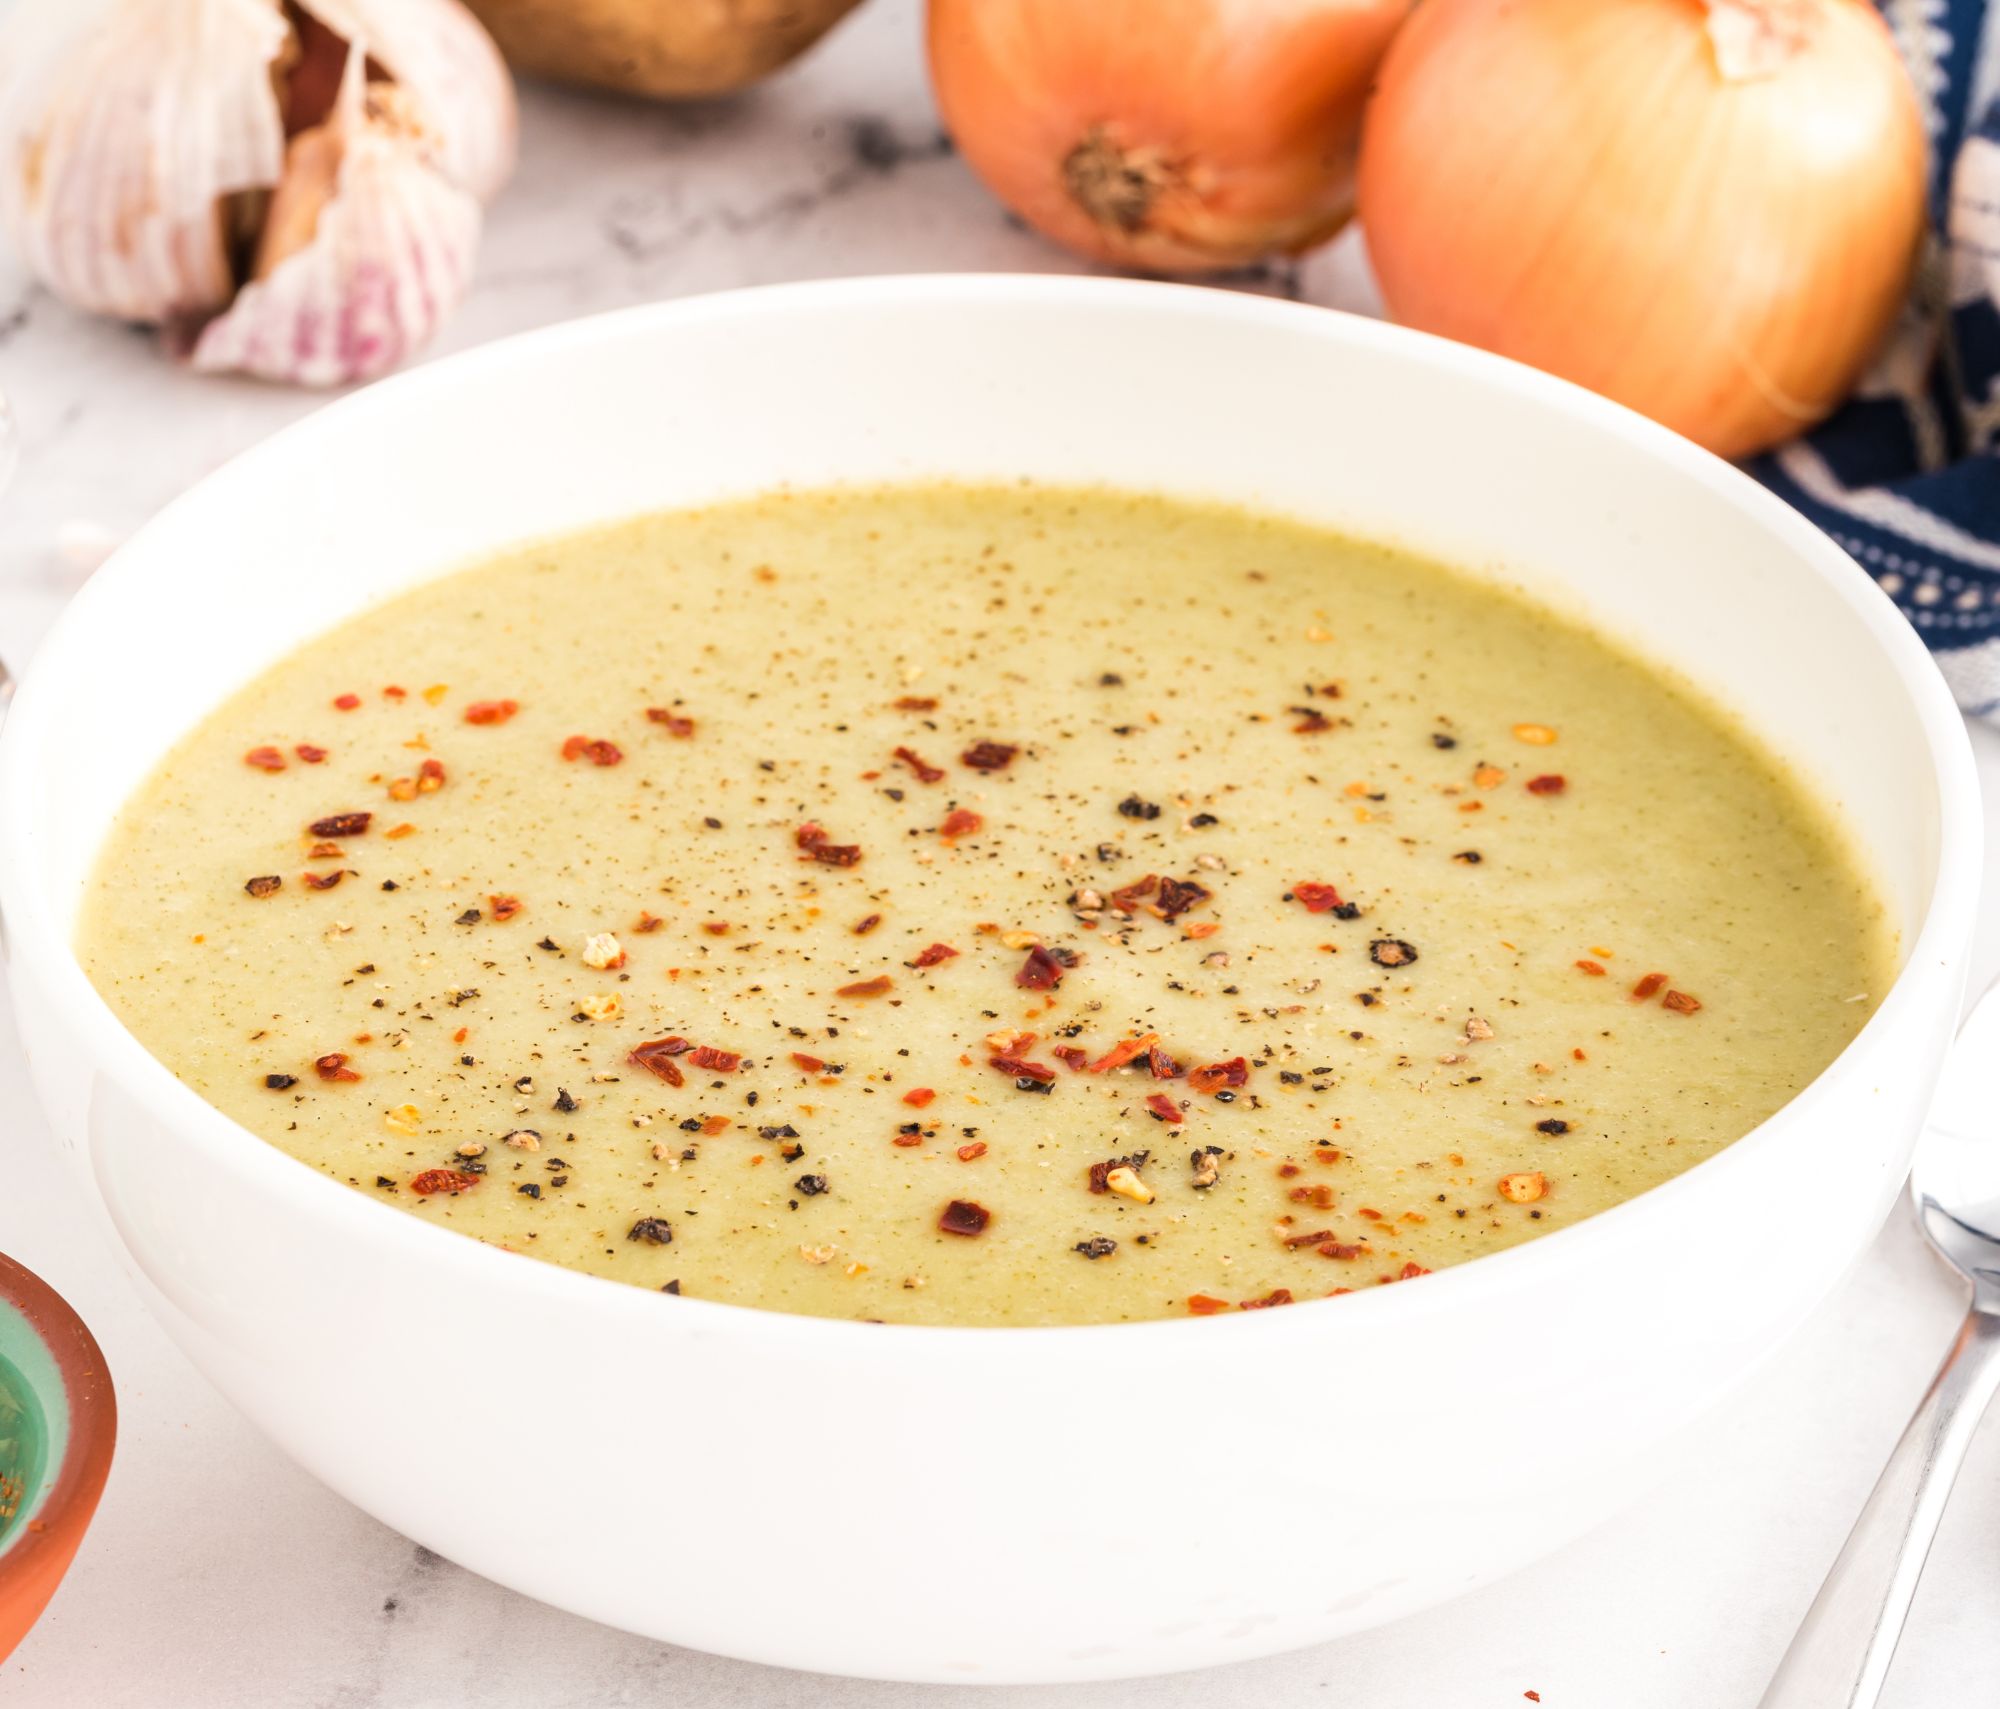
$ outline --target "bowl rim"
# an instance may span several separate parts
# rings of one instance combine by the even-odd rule
[[[113,615],[121,583],[146,573],[149,541],[181,507],[219,478],[247,479],[265,459],[286,459],[321,435],[458,384],[462,377],[605,342],[685,333],[717,320],[843,309],[1038,307],[1084,313],[1161,310],[1351,344],[1510,394],[1526,406],[1575,418],[1745,509],[1781,549],[1804,561],[1881,647],[1919,724],[1940,807],[1929,902],[1891,987],[1856,1037],[1813,1081],[1741,1138],[1671,1179],[1564,1229],[1429,1275],[1425,1288],[1374,1287],[1341,1298],[1299,1299],[1313,1328],[1452,1310],[1471,1288],[1520,1289],[1553,1264],[1577,1264],[1642,1218],[1669,1215],[1688,1194],[1711,1191],[1840,1095],[1877,1038],[1899,1027],[1932,977],[1961,978],[1979,891],[1983,831],[1971,738],[1927,649],[1887,595],[1836,542],[1740,469],[1643,416],[1573,384],[1488,352],[1346,311],[1203,286],[1098,276],[916,273],[783,283],[722,290],[584,316],[489,342],[395,374],[324,404],[238,453],[176,497],[117,550],[73,598],[42,641],[0,729],[0,901],[9,958],[34,967],[43,1000],[61,1029],[85,1042],[92,1065],[172,1131],[289,1215],[310,1218],[343,1240],[388,1242],[415,1262],[466,1269],[487,1287],[527,1288],[580,1310],[625,1313],[642,1333],[659,1323],[788,1345],[841,1346],[888,1330],[939,1355],[975,1348],[982,1359],[1047,1347],[1054,1336],[1076,1351],[1107,1334],[1130,1340],[1216,1332],[1194,1317],[1072,1325],[983,1326],[890,1324],[810,1316],[681,1295],[664,1319],[654,1291],[505,1251],[371,1199],[273,1146],[204,1100],[141,1046],[91,984],[51,901],[29,879],[29,775],[48,746],[41,709],[48,681],[82,665],[90,629]],[[1237,1335],[1295,1335],[1298,1311],[1227,1313]]]

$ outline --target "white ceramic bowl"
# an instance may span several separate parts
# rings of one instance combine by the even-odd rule
[[[1886,598],[1825,538],[1734,470],[1632,414],[1521,367],[1359,318],[1238,295],[1111,281],[963,277],[844,282],[715,296],[604,317],[491,346],[360,392],[238,459],[171,506],[93,579],[49,638],[0,738],[0,894],[16,1008],[39,1089],[161,1321],[212,1380],[298,1460],[363,1508],[440,1553],[535,1597],[656,1638],[771,1663],[942,1682],[1083,1679],[1190,1668],[1318,1641],[1438,1602],[1552,1549],[1635,1495],[1671,1432],[1729,1397],[1859,1253],[1893,1201],[1958,1001],[1979,856],[1968,742],[1931,662]],[[1231,498],[1326,520],[1502,573],[1685,670],[1804,770],[1854,827],[1907,934],[1902,975],[1852,1048],[1792,1104],[1724,1154],[1580,1227],[1411,1285],[1225,1319],[1056,1330],[950,1330],[811,1320],[657,1295],[509,1256],[402,1215],[283,1156],[206,1106],[126,1035],[84,979],[69,944],[80,888],[111,813],[171,741],[237,685],[321,629],[397,589],[520,538],[770,485],[942,475],[1090,480]]]

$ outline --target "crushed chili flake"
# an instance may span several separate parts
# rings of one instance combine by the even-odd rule
[[[881,924],[883,916],[878,913],[871,913],[855,923],[851,929],[854,935],[869,935]]]
[[[1305,907],[1309,913],[1334,912],[1338,918],[1349,919],[1356,917],[1360,911],[1358,906],[1343,900],[1334,885],[1315,881],[1304,881],[1291,885],[1291,897]]]
[[[314,1068],[319,1080],[330,1083],[343,1083],[360,1081],[362,1075],[346,1066],[351,1059],[346,1052],[331,1052],[315,1059]]]
[[[1356,1243],[1343,1243],[1336,1240],[1329,1240],[1313,1249],[1321,1256],[1338,1261],[1350,1261],[1359,1257],[1368,1249],[1365,1245]],[[1344,1292],[1349,1290],[1342,1289],[1335,1292]]]
[[[1313,707],[1295,707],[1288,709],[1300,716],[1300,721],[1292,727],[1293,733],[1302,734],[1318,734],[1333,728],[1333,724],[1324,713]]]
[[[1030,948],[1022,966],[1014,975],[1014,983],[1021,988],[1031,990],[1051,990],[1060,985],[1065,971],[1064,965],[1043,945],[1037,944]]]
[[[1608,970],[1600,963],[1593,959],[1577,959],[1574,964],[1576,968],[1585,974],[1592,977],[1605,977]]]
[[[1240,1302],[1239,1310],[1257,1310],[1294,1303],[1294,1297],[1290,1290],[1285,1288],[1276,1288],[1262,1298]]]
[[[985,1141],[976,1141],[960,1146],[955,1150],[959,1161],[966,1162],[975,1160],[987,1153],[988,1147]]]
[[[1285,1235],[1282,1244],[1288,1248],[1317,1247],[1336,1238],[1335,1231],[1328,1229]]]
[[[340,838],[365,834],[372,821],[372,812],[360,811],[335,814],[314,821],[309,827],[310,834],[319,838]]]
[[[1498,1186],[1501,1196],[1514,1203],[1527,1203],[1540,1200],[1546,1193],[1546,1177],[1539,1171],[1507,1174],[1501,1177]]]
[[[1190,1088],[1198,1092],[1208,1093],[1245,1086],[1248,1079],[1248,1065],[1245,1057],[1239,1056],[1228,1061],[1206,1065],[1190,1071],[1188,1078]]]
[[[837,867],[846,867],[858,864],[862,857],[862,849],[857,845],[839,845],[831,843],[825,830],[815,822],[808,822],[798,828],[794,835],[795,845],[802,850],[801,859]]]
[[[664,923],[663,919],[643,910],[635,923],[634,929],[641,934],[649,934],[657,931]]]
[[[344,711],[350,711],[358,708],[362,703],[359,695],[352,693],[344,693],[334,698],[332,703],[335,708]]]
[[[676,713],[669,708],[649,707],[645,713],[649,721],[665,728],[670,736],[680,739],[691,738],[697,726],[692,718]]]
[[[936,783],[946,776],[945,770],[928,763],[907,746],[898,746],[894,751],[894,757],[904,763],[925,784]]]
[[[922,1145],[924,1137],[923,1133],[912,1124],[911,1129],[900,1131],[893,1137],[891,1143],[900,1148],[914,1148]]]
[[[1074,1072],[1086,1071],[1089,1064],[1088,1052],[1079,1047],[1064,1045],[1051,1046],[1051,1053],[1055,1056]]]
[[[301,875],[303,882],[310,888],[317,891],[329,890],[340,884],[345,875],[344,868],[324,873],[307,872]]]
[[[1203,886],[1193,881],[1164,878],[1160,881],[1157,901],[1153,910],[1161,920],[1171,923],[1181,915],[1210,899],[1211,893]]]
[[[954,1199],[947,1204],[940,1216],[938,1226],[942,1232],[962,1236],[973,1236],[983,1232],[990,1223],[991,1213],[984,1207],[973,1201]]]
[[[1184,1120],[1184,1114],[1168,1095],[1155,1093],[1149,1096],[1145,1101],[1148,1110],[1156,1119],[1169,1124],[1181,1124]]]
[[[1291,1201],[1322,1209],[1332,1209],[1336,1202],[1337,1196],[1333,1187],[1323,1184],[1296,1187],[1290,1190],[1288,1197]]]
[[[519,897],[509,894],[496,894],[488,896],[488,903],[492,918],[497,922],[503,922],[511,919],[523,911],[524,905]]]
[[[426,1196],[442,1192],[455,1195],[478,1185],[482,1177],[476,1174],[445,1168],[432,1168],[418,1174],[408,1183],[412,1192]]]
[[[936,1092],[930,1087],[919,1087],[902,1094],[901,1102],[910,1107],[919,1109],[927,1107],[935,1100]]]
[[[573,761],[583,758],[600,767],[612,766],[623,760],[622,751],[611,741],[573,734],[563,742],[560,752],[564,760]]]
[[[1525,786],[1529,792],[1540,795],[1560,794],[1566,789],[1566,778],[1560,774],[1542,774],[1528,780]]]
[[[340,859],[344,851],[339,844],[329,841],[321,841],[312,845],[308,852],[308,859]]]
[[[446,772],[442,762],[434,758],[427,758],[420,765],[417,776],[416,786],[418,793],[433,793],[441,788],[446,780]]]
[[[1057,1078],[1056,1072],[1045,1065],[1008,1054],[994,1054],[988,1058],[990,1066],[1014,1078],[1019,1083],[1025,1081],[1040,1086],[1052,1084]]]
[[[1159,1080],[1170,1080],[1180,1077],[1183,1066],[1156,1044],[1147,1050],[1147,1065],[1152,1078]]]
[[[243,888],[250,896],[261,899],[276,893],[282,886],[283,879],[277,875],[258,875],[247,880]]]
[[[931,944],[905,965],[912,968],[928,968],[958,956],[960,952],[948,945],[937,942]]]
[[[472,725],[489,726],[505,723],[519,711],[519,703],[510,699],[473,702],[466,707],[463,714],[464,721]]]
[[[789,1059],[802,1071],[814,1075],[826,1067],[826,1063],[821,1059],[802,1052],[792,1052]]]
[[[243,762],[248,766],[268,772],[277,772],[286,769],[286,762],[281,752],[275,747],[266,745],[250,749],[243,755]]]
[[[642,1043],[629,1052],[627,1061],[647,1070],[671,1086],[680,1087],[686,1082],[683,1072],[673,1059],[693,1048],[689,1041],[677,1035]]]
[[[318,764],[324,762],[329,756],[329,750],[312,744],[301,743],[295,745],[294,752],[301,762],[307,764]]]
[[[670,1224],[663,1218],[647,1217],[635,1221],[627,1232],[626,1240],[656,1246],[672,1243],[672,1232]]]
[[[1689,1014],[1697,1012],[1702,1006],[1698,999],[1686,993],[1670,989],[1663,996],[1661,1000],[1663,1007],[1676,1013]]]
[[[982,739],[960,755],[961,763],[972,769],[983,771],[996,771],[1006,768],[1019,751],[1017,746]]]
[[[1407,1261],[1394,1279],[1402,1281],[1429,1275],[1433,1273],[1430,1269],[1413,1261]]]
[[[1158,1033],[1148,1033],[1134,1038],[1123,1039],[1096,1061],[1090,1064],[1089,1072],[1100,1073],[1121,1067],[1147,1052],[1159,1042]]]
[[[1501,768],[1485,763],[1476,768],[1473,774],[1473,782],[1480,789],[1492,789],[1505,780],[1506,772]]]
[[[1159,892],[1160,880],[1156,874],[1146,874],[1130,883],[1111,892],[1110,900],[1114,908],[1129,913],[1137,910],[1146,900]]]
[[[1667,983],[1668,977],[1665,973],[1647,973],[1634,984],[1631,995],[1634,1000],[1643,1001],[1648,1000],[1658,993]]]
[[[691,1065],[707,1071],[722,1073],[733,1073],[739,1068],[743,1059],[740,1053],[703,1045],[695,1048],[688,1054],[688,1060]]]
[[[872,978],[853,982],[836,989],[836,996],[852,998],[870,998],[883,995],[893,989],[893,979],[887,975],[879,975]]]
[[[981,815],[969,809],[955,808],[949,812],[939,828],[939,835],[949,845],[962,838],[978,834],[984,827],[985,821]]]
[[[1384,938],[1375,940],[1370,944],[1370,958],[1376,965],[1391,968],[1412,964],[1419,959],[1418,951],[1405,940]]]
[[[403,822],[392,827],[384,833],[385,838],[400,840],[416,833],[417,828],[413,823]]]

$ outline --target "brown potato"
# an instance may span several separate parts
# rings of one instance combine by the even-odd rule
[[[809,47],[856,5],[859,0],[466,0],[514,66],[525,73],[656,97],[686,98],[728,93],[763,78]]]

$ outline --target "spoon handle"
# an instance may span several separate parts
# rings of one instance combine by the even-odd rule
[[[2000,1317],[1976,1309],[1969,1312],[1930,1387],[1896,1447],[1762,1699],[1760,1709],[1874,1709],[1953,1483],[1981,1418],[2000,1383]]]

